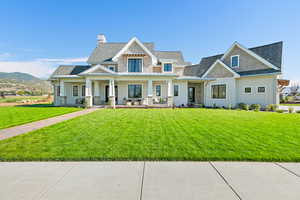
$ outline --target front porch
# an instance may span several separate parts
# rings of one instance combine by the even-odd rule
[[[60,81],[59,86],[55,94],[58,94],[55,99],[56,105],[80,106],[93,107],[95,106],[100,107],[111,107],[115,108],[117,107],[121,108],[128,107],[134,108],[149,107],[155,107],[160,108],[177,106],[181,107],[192,106],[196,106],[204,103],[204,82],[170,79],[119,79],[87,78],[75,81],[71,80]]]

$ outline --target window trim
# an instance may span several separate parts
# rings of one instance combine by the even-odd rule
[[[127,99],[142,99],[143,97],[143,84],[137,84],[139,83],[135,84],[134,83],[132,84],[128,84],[127,87]],[[141,97],[136,97],[138,98],[133,97],[129,97],[129,86],[132,85],[140,85],[141,87]]]
[[[256,89],[257,94],[266,94],[267,87],[265,86],[257,86],[257,90]],[[258,90],[260,87],[264,87],[264,92],[259,92]]]
[[[238,55],[232,55],[230,59],[230,64],[231,68],[239,68],[240,66],[240,56]],[[232,60],[233,57],[237,57],[238,59],[237,66],[233,66],[232,63],[233,63]]]
[[[243,93],[246,94],[252,94],[253,92],[253,88],[251,86],[248,86],[244,87]],[[250,93],[248,93],[244,90],[246,90],[246,88],[250,88],[251,89]]]
[[[161,95],[162,88],[160,84],[159,85],[155,85],[155,96],[158,97],[161,97]],[[160,94],[159,96],[157,94],[157,86],[161,87],[160,88],[159,92]]]
[[[173,87],[173,95],[174,97],[178,97],[179,96],[179,92],[180,88],[179,90],[179,85],[178,84],[174,84]],[[178,93],[176,96],[175,94],[175,85],[178,89],[177,93]]]
[[[228,91],[227,84],[225,83],[221,83],[217,84],[212,84],[211,87],[211,99],[216,100],[227,100],[227,95],[228,97],[227,92]],[[214,98],[213,95],[213,86],[222,86],[220,85],[225,85],[225,98]]]
[[[59,98],[60,94],[60,92],[61,88],[60,85],[57,85],[56,88],[57,92],[56,90],[56,94]]]
[[[162,63],[162,72],[165,73],[173,73],[173,71],[174,67],[172,62],[166,62]],[[172,68],[172,70],[170,71],[165,71],[164,66],[166,64],[171,64]]]
[[[79,86],[77,85],[72,85],[72,97],[79,97]],[[77,87],[77,96],[74,96],[74,87]]]
[[[128,56],[127,59],[127,72],[130,73],[143,73],[144,72],[143,68],[144,70],[144,57],[138,56]],[[128,71],[129,67],[128,69],[128,63],[129,59],[141,59],[142,61],[142,65],[141,70],[142,68],[141,72],[130,72]]]
[[[86,93],[85,94],[86,85],[81,85],[81,96],[83,97],[87,96],[85,95]],[[83,88],[84,88],[84,89],[83,90]]]

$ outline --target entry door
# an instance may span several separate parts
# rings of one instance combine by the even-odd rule
[[[188,99],[190,103],[194,103],[195,101],[195,87],[189,87],[188,90]]]
[[[105,88],[105,102],[108,102],[109,100],[109,85],[106,85]],[[118,97],[117,99],[118,95],[118,88],[119,87],[115,86],[115,100],[117,103]]]

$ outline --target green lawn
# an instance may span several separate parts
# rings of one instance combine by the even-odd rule
[[[36,131],[5,140],[0,141],[0,160],[104,160],[239,160],[262,161],[300,161],[300,114],[287,114],[245,111],[233,111],[217,109],[119,109],[115,110],[109,109],[103,109],[98,111]]]
[[[31,106],[27,106],[5,107],[0,107],[0,129],[2,129],[14,126],[31,122],[43,119],[68,113],[73,112],[79,110],[78,108],[64,107],[53,107],[49,105],[51,104],[46,105],[40,104],[42,105]]]

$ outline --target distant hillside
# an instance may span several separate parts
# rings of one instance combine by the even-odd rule
[[[51,86],[49,82],[44,80],[42,80],[30,74],[18,72],[7,73],[5,72],[0,72],[0,91],[14,92],[21,91],[26,91],[29,93],[41,93],[46,94],[50,92],[51,92]]]

